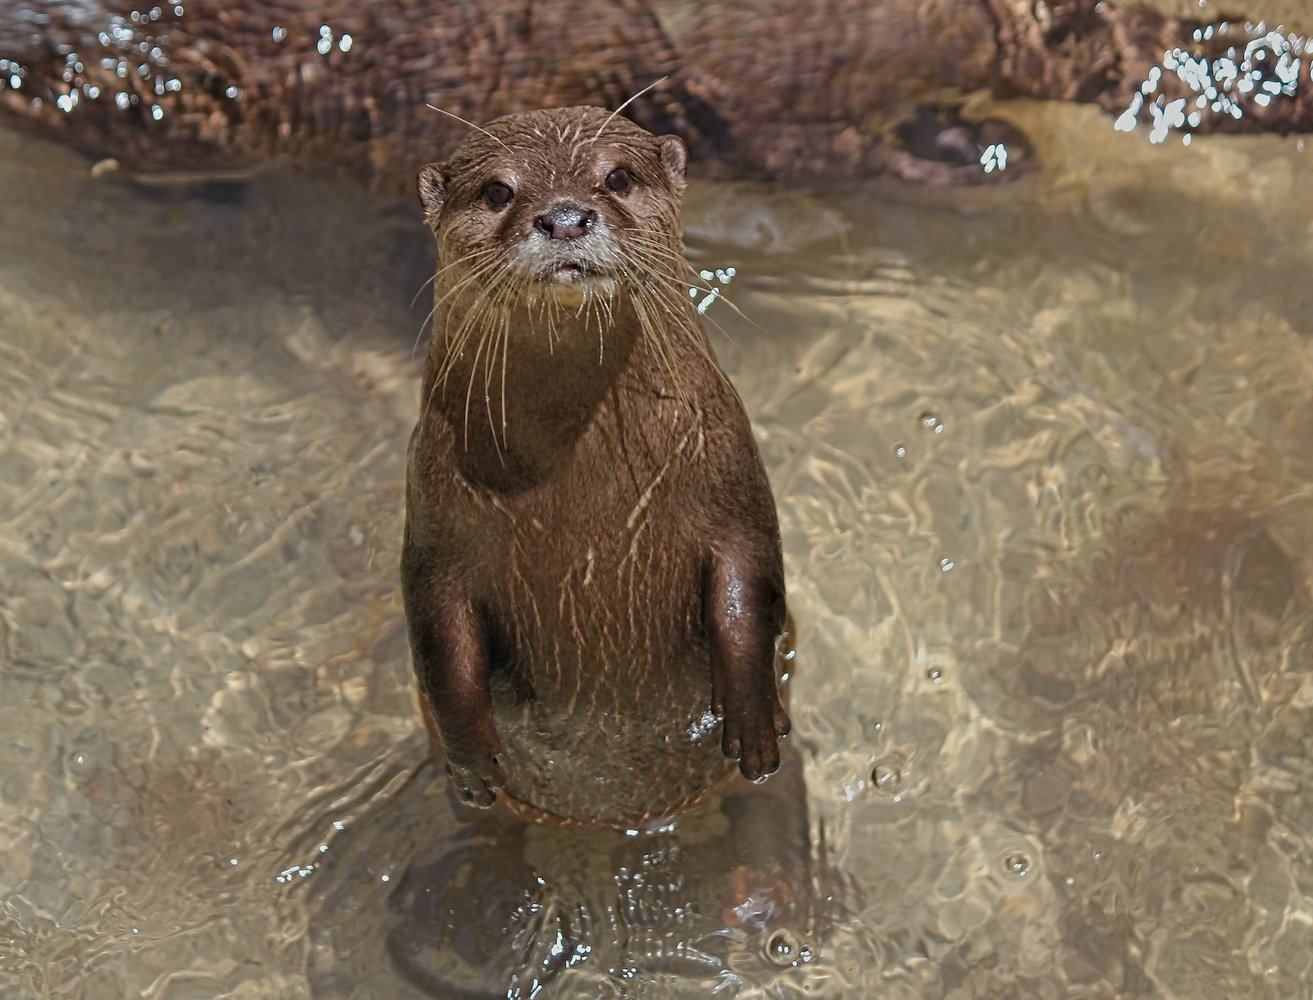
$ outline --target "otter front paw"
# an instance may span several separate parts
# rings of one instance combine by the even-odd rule
[[[446,763],[446,772],[451,777],[460,799],[466,803],[479,808],[489,808],[495,800],[497,791],[506,786],[507,774],[499,755],[495,753],[487,753],[470,762],[457,762],[448,757]]]
[[[758,781],[778,770],[780,763],[779,738],[787,735],[791,727],[789,718],[778,698],[772,691],[771,705],[750,706],[746,702],[736,703],[737,699],[726,698],[722,718],[722,748],[726,757],[738,760],[741,774],[749,780]]]

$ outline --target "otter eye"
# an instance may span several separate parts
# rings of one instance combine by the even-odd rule
[[[495,209],[500,209],[510,203],[514,196],[514,190],[508,185],[499,181],[491,181],[483,188],[483,197],[489,206]]]
[[[624,167],[617,167],[608,174],[605,180],[605,186],[611,191],[619,195],[626,195],[630,189],[632,181],[630,175]]]

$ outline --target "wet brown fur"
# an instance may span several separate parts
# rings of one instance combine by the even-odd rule
[[[417,680],[459,792],[476,805],[489,805],[500,790],[529,814],[571,822],[628,825],[688,807],[726,775],[728,755],[753,779],[778,767],[777,738],[789,729],[778,692],[784,612],[782,562],[773,500],[743,407],[717,364],[689,297],[678,210],[687,154],[679,138],[657,136],[597,108],[570,108],[504,117],[473,133],[446,163],[427,166],[420,174],[421,201],[438,243],[434,329],[409,456],[403,584]],[[595,224],[579,238],[550,240],[534,222],[560,203],[597,213]],[[491,180],[514,190],[509,205],[493,206],[485,195]],[[607,177],[620,166],[631,182],[622,193],[609,189]]]

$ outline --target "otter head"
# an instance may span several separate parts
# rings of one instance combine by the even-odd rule
[[[439,286],[455,287],[464,277],[477,286],[497,281],[507,302],[515,298],[578,305],[587,294],[609,298],[620,288],[676,289],[684,270],[679,208],[687,161],[686,147],[676,135],[655,136],[631,122],[599,108],[573,107],[505,116],[472,133],[446,162],[427,165],[418,174],[420,200],[439,246]]]

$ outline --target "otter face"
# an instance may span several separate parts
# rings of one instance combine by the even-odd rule
[[[441,268],[490,275],[497,270],[519,279],[528,295],[547,291],[567,297],[588,288],[609,292],[619,286],[681,276],[683,268],[679,205],[688,153],[677,136],[657,137],[629,121],[597,108],[577,107],[506,116],[471,134],[447,162],[427,165],[419,173],[419,197],[439,245]]]

